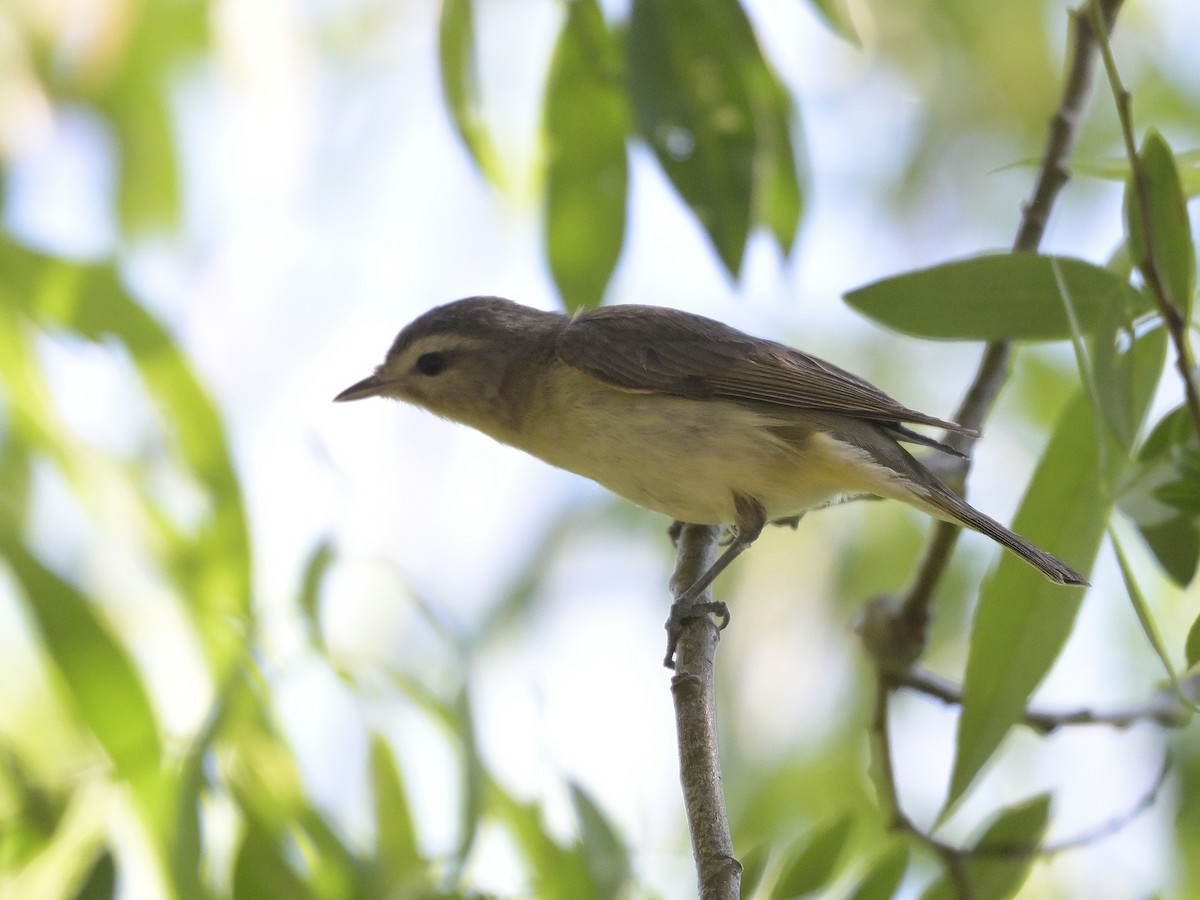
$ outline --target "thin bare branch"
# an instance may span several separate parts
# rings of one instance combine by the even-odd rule
[[[1021,220],[1013,245],[1014,252],[1037,252],[1054,204],[1069,177],[1068,163],[1076,141],[1090,94],[1098,43],[1092,17],[1077,11],[1072,14],[1072,35],[1063,90],[1058,108],[1051,121],[1036,180],[1030,198],[1023,206]],[[1008,375],[1011,350],[1009,342],[993,342],[986,347],[976,374],[955,416],[955,421],[978,430],[990,412]],[[949,560],[960,530],[959,526],[939,521],[935,526],[917,575],[904,600],[905,618],[915,621],[927,618],[929,604]],[[1109,32],[1123,0],[1101,0],[1102,32]],[[975,438],[952,433],[945,438],[947,443],[964,453],[969,452]]]
[[[1175,728],[1185,726],[1191,719],[1191,710],[1179,696],[1173,685],[1165,685],[1143,703],[1119,709],[1099,711],[1084,707],[1067,710],[1053,710],[1031,707],[1025,712],[1023,723],[1040,734],[1049,734],[1065,726],[1100,725],[1123,729],[1140,722],[1150,722],[1165,727]],[[951,705],[962,705],[962,689],[957,683],[924,670],[911,669],[891,675],[893,686],[909,688]],[[1186,698],[1193,701],[1200,696],[1200,674],[1181,680],[1180,688]]]
[[[670,682],[676,715],[681,781],[701,900],[735,900],[739,896],[742,866],[735,858],[724,799],[717,739],[714,682],[714,660],[719,637],[718,627],[707,614],[684,619],[675,650],[675,674]],[[676,568],[671,583],[673,596],[680,598],[714,562],[720,531],[717,527],[685,524],[678,533]],[[701,605],[711,602],[711,589],[707,589],[693,601]]]
[[[1176,353],[1176,365],[1183,383],[1186,400],[1196,431],[1200,435],[1200,396],[1195,377],[1195,359],[1189,343],[1188,324],[1163,272],[1150,207],[1148,178],[1137,150],[1133,124],[1132,97],[1121,80],[1107,35],[1101,33],[1099,47],[1118,114],[1132,181],[1136,211],[1144,238],[1144,256],[1134,260],[1162,315]],[[1104,13],[1098,0],[1089,0],[1090,22],[1098,22]]]

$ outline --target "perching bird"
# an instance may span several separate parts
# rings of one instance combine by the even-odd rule
[[[561,468],[584,475],[634,503],[688,523],[733,526],[738,537],[688,593],[693,599],[771,521],[793,517],[844,498],[869,495],[901,500],[936,517],[971,528],[996,541],[1056,582],[1080,586],[1087,583],[1076,571],[962,500],[898,443],[917,443],[953,453],[951,448],[905,427],[907,422],[972,435],[971,429],[907,408],[866,381],[820,359],[778,343],[753,337],[712,319],[667,308],[625,305],[586,311],[572,317],[534,309],[497,297],[472,297],[431,309],[401,331],[376,372],[337,395],[337,402],[382,396],[406,401],[473,428]]]

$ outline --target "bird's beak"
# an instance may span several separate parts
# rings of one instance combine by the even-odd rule
[[[378,395],[386,388],[386,382],[377,375],[371,375],[341,392],[334,398],[334,402],[342,402],[358,400]]]

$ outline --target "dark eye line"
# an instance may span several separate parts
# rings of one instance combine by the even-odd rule
[[[441,373],[447,367],[447,359],[443,353],[434,351],[425,353],[418,357],[415,366],[416,370],[423,375],[428,376],[435,376]]]

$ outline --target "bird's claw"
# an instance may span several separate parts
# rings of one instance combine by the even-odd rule
[[[727,604],[721,601],[687,602],[685,596],[671,605],[670,613],[665,625],[668,635],[668,643],[664,666],[670,669],[675,669],[675,653],[684,624],[691,619],[712,617],[718,631],[726,629],[730,621],[730,612]]]

